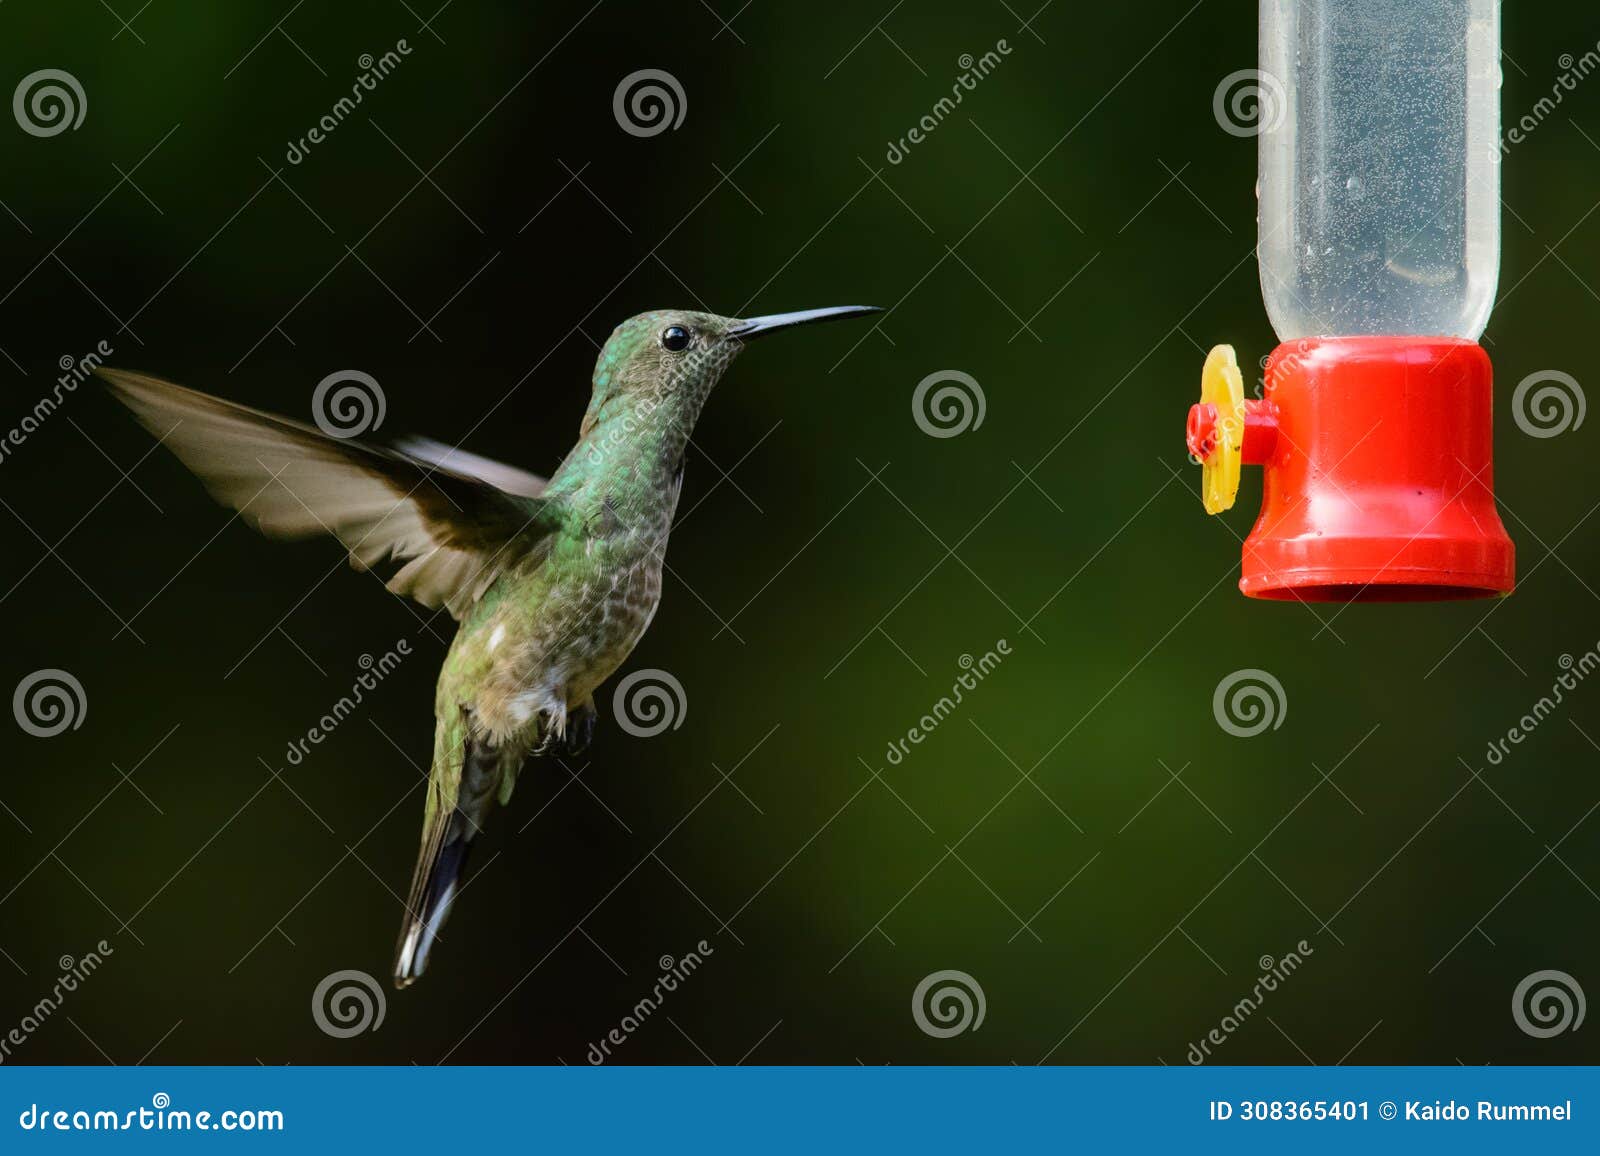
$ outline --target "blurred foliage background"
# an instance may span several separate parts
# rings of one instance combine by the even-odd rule
[[[85,387],[0,463],[5,688],[44,666],[72,671],[88,696],[82,726],[50,740],[0,728],[0,1030],[21,1019],[54,984],[58,960],[107,939],[116,953],[7,1062],[578,1062],[655,985],[660,959],[709,944],[708,962],[620,1047],[616,1062],[1185,1062],[1186,1053],[1302,938],[1314,954],[1215,1054],[1224,1063],[1593,1062],[1595,1031],[1530,1039],[1507,1007],[1522,977],[1552,967],[1600,994],[1600,685],[1586,685],[1498,767],[1484,753],[1600,635],[1595,422],[1540,441],[1509,421],[1512,388],[1539,369],[1593,381],[1600,229],[1600,80],[1583,81],[1505,162],[1502,299],[1486,338],[1497,365],[1498,489],[1521,556],[1522,588],[1504,603],[1323,608],[1247,603],[1233,586],[1260,479],[1221,520],[1203,517],[1180,434],[1205,347],[1228,339],[1248,364],[1272,347],[1253,262],[1255,144],[1220,131],[1211,98],[1224,75],[1255,64],[1255,8],[1248,3],[804,5],[708,3],[156,3],[14,0],[0,8],[0,80],[61,67],[86,90],[85,123],[50,139],[0,126],[0,426],[15,428],[71,359],[109,342],[113,362],[304,419],[317,381],[342,368],[373,373],[388,397],[383,436],[415,431],[546,472],[574,440],[597,344],[625,315],[664,305],[749,313],[868,301],[894,308],[877,329],[852,321],[752,346],[709,405],[691,453],[663,611],[627,669],[668,669],[688,696],[679,729],[633,739],[608,718],[586,759],[532,768],[493,830],[424,983],[388,997],[381,1030],[342,1040],[317,1030],[308,1004],[322,977],[352,967],[385,978],[420,819],[435,673],[452,625],[387,594],[328,543],[269,544],[236,522],[101,394]],[[1505,118],[1527,112],[1600,37],[1594,6],[1566,0],[1505,7]],[[1282,725],[1248,741],[1224,733],[1211,714],[1218,680],[1248,666],[1272,671],[1286,690]],[[920,1031],[909,1006],[919,980],[943,968],[969,972],[986,995],[982,1028],[943,1040]],[[982,427],[935,440],[911,420],[916,383],[945,368],[971,373],[987,397]],[[679,128],[642,139],[620,130],[611,101],[624,75],[667,69],[688,102]],[[284,752],[402,637],[414,653],[327,742],[294,767]],[[885,753],[999,639],[1012,654],[898,766]],[[336,130],[293,165],[287,150],[401,38],[412,51]],[[898,165],[885,153],[1000,40],[1011,53]]]

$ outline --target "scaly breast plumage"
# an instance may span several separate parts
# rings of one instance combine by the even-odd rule
[[[440,690],[443,698],[464,701],[470,698],[496,701],[536,692],[558,696],[572,709],[581,703],[625,661],[655,616],[662,593],[663,554],[674,502],[636,518],[633,532],[588,535],[578,550],[546,559],[525,577],[526,584],[489,606],[464,627],[454,646]]]
[[[587,608],[559,653],[550,655],[553,665],[563,668],[567,674],[569,695],[574,701],[583,699],[624,661],[652,620],[660,601],[662,567],[659,555],[651,555],[589,584],[584,601]]]

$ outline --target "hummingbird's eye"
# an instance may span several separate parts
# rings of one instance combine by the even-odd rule
[[[671,352],[679,352],[687,348],[691,341],[691,332],[683,326],[673,325],[665,329],[661,336],[661,342],[664,348]]]

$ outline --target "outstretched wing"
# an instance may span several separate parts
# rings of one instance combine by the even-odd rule
[[[397,440],[393,445],[394,449],[437,468],[476,479],[507,493],[533,498],[541,496],[548,480],[523,470],[424,437],[408,436]]]
[[[437,443],[416,442],[424,452],[407,452],[329,436],[312,426],[225,401],[148,376],[107,369],[97,371],[120,401],[206,484],[212,495],[267,535],[295,539],[327,532],[348,548],[353,566],[364,569],[392,559],[404,562],[387,586],[430,607],[445,605],[458,620],[510,563],[535,550],[557,522],[557,510],[540,496],[541,479]]]

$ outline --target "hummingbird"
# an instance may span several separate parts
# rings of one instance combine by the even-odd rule
[[[461,885],[469,849],[496,805],[506,805],[527,759],[580,753],[590,743],[598,718],[593,693],[626,660],[656,614],[661,597],[663,557],[682,486],[686,446],[708,396],[747,341],[799,325],[878,312],[875,307],[846,306],[742,318],[670,309],[639,314],[618,325],[599,352],[577,442],[548,480],[443,443],[414,437],[379,446],[142,375],[103,367],[98,373],[134,416],[205,483],[213,496],[268,536],[293,539],[327,533],[339,539],[357,570],[398,563],[386,587],[431,608],[444,607],[459,624],[436,683],[434,739],[419,852],[405,905],[393,969],[395,987],[406,988],[420,978]]]

